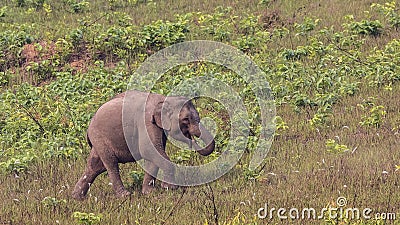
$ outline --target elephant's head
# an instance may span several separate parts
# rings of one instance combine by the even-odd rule
[[[200,122],[200,117],[198,112],[190,100],[184,97],[166,97],[163,101],[158,103],[154,110],[153,118],[157,126],[167,131],[170,136],[175,139],[186,143],[200,153],[201,155],[206,156],[212,153],[215,147],[215,142],[212,135]],[[194,136],[205,142],[206,147],[202,148],[197,144],[193,137]]]

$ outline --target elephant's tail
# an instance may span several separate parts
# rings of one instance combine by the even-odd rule
[[[86,138],[88,143],[90,147],[91,148],[92,148],[92,144],[90,140],[88,132],[87,131]]]

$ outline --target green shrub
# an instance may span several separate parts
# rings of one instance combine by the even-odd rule
[[[77,211],[72,214],[72,218],[73,216],[76,220],[78,224],[82,224],[86,225],[97,224],[101,222],[101,214],[97,215],[93,213],[89,213],[79,212]]]
[[[29,25],[25,24],[21,25],[15,24],[16,25],[11,25],[4,31],[0,33],[0,70],[3,71],[11,67],[18,66],[22,61],[21,55],[24,45],[33,43],[36,39],[35,35],[32,34],[35,29],[36,24],[31,24]]]
[[[378,3],[372,3],[371,8],[377,8],[377,10],[383,14],[388,21],[390,25],[396,28],[398,28],[400,25],[400,14],[398,13],[398,9],[396,5],[397,5],[396,1],[390,1],[392,2],[387,2],[384,4],[383,5]]]
[[[343,153],[350,150],[349,149],[346,145],[343,145],[336,143],[336,141],[332,139],[328,139],[326,142],[326,147],[328,152],[336,154]]]
[[[67,4],[74,13],[81,13],[87,11],[89,8],[89,3],[88,1],[76,0],[64,0],[64,3]]]
[[[348,20],[348,23],[344,24],[345,28],[346,28],[353,32],[357,34],[368,35],[377,36],[381,34],[382,32],[383,25],[382,24],[379,20],[367,20],[365,19],[358,22],[354,20],[354,16],[350,15],[345,18]]]
[[[170,45],[180,42],[184,41],[186,37],[186,33],[188,33],[189,29],[187,21],[182,21],[174,22],[158,20],[150,24],[144,26],[139,35],[138,40],[139,41],[138,45],[144,48],[144,50],[157,51]]]

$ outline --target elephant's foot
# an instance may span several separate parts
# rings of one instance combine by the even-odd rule
[[[125,189],[122,189],[116,192],[116,196],[119,198],[124,198],[130,195],[131,195],[131,191],[130,193],[129,191]]]
[[[152,186],[148,185],[146,185],[142,187],[142,194],[146,195],[151,193],[155,188],[155,187],[151,185]]]
[[[79,191],[74,190],[72,193],[72,198],[76,199],[74,200],[82,201],[84,200],[86,196],[82,193],[82,191],[77,190]]]
[[[86,197],[87,191],[88,193],[89,186],[90,185],[84,182],[78,181],[78,182],[75,186],[73,191],[71,195],[75,200],[83,201]]]
[[[174,190],[178,188],[178,186],[173,184],[165,183],[167,182],[162,182],[161,185],[162,188],[169,190]]]
[[[142,185],[142,194],[145,194],[146,195],[151,193],[155,188],[155,179],[153,177],[149,176],[147,176],[145,175]]]

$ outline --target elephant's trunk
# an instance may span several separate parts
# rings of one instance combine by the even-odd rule
[[[215,147],[215,142],[213,137],[211,133],[201,124],[199,124],[199,133],[194,133],[194,135],[202,140],[206,145],[206,147],[202,148],[194,141],[196,140],[192,140],[192,145],[196,151],[198,151],[200,155],[206,156],[210,154],[214,151]]]

